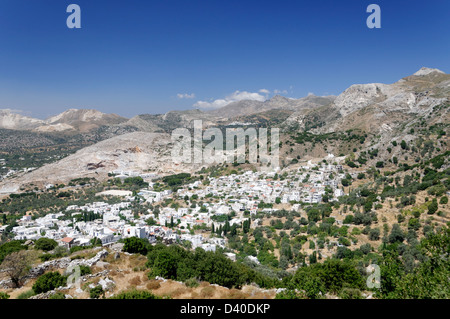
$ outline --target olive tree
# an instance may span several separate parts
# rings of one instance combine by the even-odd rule
[[[35,260],[36,255],[33,251],[22,250],[17,252],[14,252],[6,256],[2,263],[0,267],[10,278],[15,287],[19,287],[22,286],[25,278],[28,274],[31,268],[34,258]]]

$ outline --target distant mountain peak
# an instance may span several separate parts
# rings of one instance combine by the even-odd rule
[[[412,75],[418,76],[422,76],[427,75],[433,72],[442,73],[440,74],[444,74],[446,73],[438,69],[434,68],[423,67],[415,73]]]
[[[283,101],[288,100],[288,98],[280,95],[278,94],[276,95],[275,95],[269,100],[275,101],[279,100]]]
[[[87,122],[92,121],[99,121],[108,118],[121,118],[114,114],[106,114],[94,109],[79,109],[71,108],[55,116],[51,117],[46,120],[47,123],[72,122],[77,121]]]

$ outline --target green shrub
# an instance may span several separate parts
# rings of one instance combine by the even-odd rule
[[[371,252],[372,248],[370,244],[368,243],[362,245],[361,244],[360,249],[363,254],[369,254],[367,253]]]
[[[306,299],[306,297],[305,295],[301,293],[291,289],[287,289],[276,294],[275,299]]]
[[[341,236],[338,240],[339,243],[345,246],[350,246],[351,244],[351,242],[346,238],[342,237]]]
[[[240,288],[243,284],[254,282],[260,286],[267,287],[273,285],[272,279],[258,273],[247,265],[237,263],[232,261],[220,252],[206,252],[200,248],[193,251],[186,250],[180,246],[166,246],[162,245],[155,245],[152,250],[147,256],[148,260],[147,265],[152,271],[149,274],[149,278],[160,276],[164,278],[178,280],[183,282],[191,278],[196,278],[201,281],[205,281],[230,288]]]
[[[348,215],[347,215],[344,220],[343,223],[344,224],[349,224],[353,223],[354,217],[354,215],[350,215],[352,214]]]
[[[435,213],[438,209],[438,205],[436,197],[435,199],[434,197],[432,201],[428,206],[428,211],[427,213],[431,215]]]
[[[148,240],[141,239],[136,237],[125,238],[124,244],[123,251],[130,253],[138,253],[146,256],[149,250],[149,244]]]
[[[133,290],[129,291],[122,292],[114,296],[109,298],[110,299],[161,299],[161,297],[155,295],[147,291]]]
[[[1,292],[0,293],[0,299],[9,299],[10,297],[7,293]]]
[[[98,285],[100,286],[93,287],[95,288],[90,289],[90,298],[93,299],[99,299],[105,293],[102,287],[102,286]]]
[[[379,168],[383,168],[384,166],[384,162],[383,161],[380,161],[376,162],[376,167]]]
[[[59,292],[57,293],[56,293],[49,297],[48,299],[66,299],[64,294],[63,294]]]
[[[52,259],[53,257],[54,259],[54,255],[47,253],[40,255],[39,257],[42,262],[44,262]]]
[[[29,289],[31,290],[28,290],[20,294],[17,298],[18,299],[28,299],[32,296],[36,295],[36,293],[32,290],[34,289]]]
[[[92,274],[91,268],[88,266],[82,265],[78,266],[80,267],[80,276],[83,276],[88,274]]]
[[[67,278],[66,277],[61,275],[60,273],[55,271],[56,272],[49,272],[39,277],[33,286],[33,289],[36,294],[44,293],[46,292],[65,285],[66,283]]]
[[[45,252],[52,250],[58,246],[58,244],[55,240],[43,237],[41,238],[39,238],[35,243],[35,248],[40,250],[47,251]]]
[[[199,285],[199,283],[197,279],[195,278],[191,278],[187,280],[186,279],[185,284],[186,286],[192,288],[198,287]]]
[[[357,270],[356,267],[349,263],[335,259],[327,260],[323,263],[318,263],[305,267],[299,268],[292,279],[290,287],[305,291],[308,298],[318,298],[322,294],[329,292],[338,293],[344,288],[355,288],[360,289],[364,288],[364,279]]]
[[[84,250],[88,248],[91,248],[91,246],[74,246],[70,248],[70,252],[71,254],[75,252]]]
[[[369,240],[374,241],[375,241],[379,240],[380,236],[380,230],[378,228],[374,228],[369,231]]]
[[[355,288],[344,288],[338,293],[339,298],[344,299],[363,299],[362,295],[360,290]]]

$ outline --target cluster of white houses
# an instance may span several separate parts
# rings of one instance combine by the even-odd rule
[[[256,213],[259,202],[276,204],[278,198],[281,203],[301,202],[308,203],[318,203],[322,201],[322,197],[325,193],[325,188],[328,187],[333,191],[331,201],[336,199],[344,194],[343,190],[338,187],[340,181],[344,176],[341,165],[336,165],[326,164],[318,165],[308,162],[308,165],[300,167],[297,171],[290,172],[286,177],[274,179],[277,171],[268,173],[248,171],[239,175],[233,174],[216,178],[214,177],[209,177],[209,184],[207,187],[199,188],[200,182],[193,183],[182,189],[178,190],[177,194],[180,197],[196,195],[201,199],[208,195],[217,196],[225,199],[227,207],[236,211],[243,210],[249,210],[252,214]]]
[[[14,239],[36,240],[42,237],[50,238],[56,240],[59,244],[70,248],[74,246],[88,246],[94,238],[99,238],[104,246],[108,246],[124,238],[135,237],[148,239],[151,243],[160,238],[167,243],[183,241],[190,241],[193,248],[201,247],[206,250],[215,251],[216,246],[225,247],[226,241],[221,238],[206,239],[200,234],[192,235],[188,229],[188,225],[200,224],[198,220],[183,215],[184,209],[176,211],[166,207],[159,216],[159,224],[148,226],[147,219],[156,217],[153,213],[141,214],[137,219],[129,208],[131,202],[135,198],[127,197],[129,201],[113,204],[98,202],[83,206],[68,206],[65,213],[70,212],[72,218],[67,219],[67,215],[62,212],[55,214],[48,214],[43,217],[33,219],[31,215],[23,216],[19,221],[19,226],[14,227],[12,231],[15,235]],[[182,219],[181,224],[177,225],[178,232],[164,225],[173,218]],[[81,220],[84,213],[100,214],[101,218],[90,221]],[[211,219],[205,215],[201,217],[209,223]]]
[[[195,206],[175,208],[163,207],[157,215],[151,210],[135,215],[129,207],[136,197],[126,195],[123,202],[115,204],[96,202],[83,206],[68,206],[65,213],[51,214],[38,218],[26,215],[19,222],[19,226],[12,228],[16,239],[26,239],[35,240],[41,237],[51,238],[68,247],[89,245],[92,238],[99,238],[103,245],[109,245],[116,242],[122,238],[133,237],[145,238],[152,242],[159,238],[166,242],[190,241],[193,248],[200,247],[214,252],[217,246],[226,247],[226,239],[215,237],[206,238],[201,234],[194,234],[193,229],[203,228],[194,226],[220,227],[225,222],[218,222],[214,216],[236,213],[229,222],[231,226],[247,220],[244,213],[256,214],[258,210],[272,211],[270,209],[258,208],[259,203],[277,203],[292,204],[291,209],[299,209],[298,202],[319,203],[328,187],[329,200],[334,200],[345,193],[338,187],[340,179],[344,178],[341,166],[323,163],[315,164],[309,163],[305,166],[282,174],[277,170],[268,173],[247,171],[242,174],[217,177],[208,177],[209,183],[198,181],[185,186],[174,193],[169,190],[159,192],[152,190],[151,183],[148,189],[143,189],[138,193],[139,197],[150,203],[158,203],[167,198],[191,198],[195,195],[199,200],[212,196],[218,199],[213,203],[204,203],[202,207]],[[117,171],[115,176],[143,176],[136,173]],[[83,214],[90,212],[102,217],[87,221]],[[250,226],[255,227],[258,223],[257,219]],[[155,222],[147,223],[152,218]]]

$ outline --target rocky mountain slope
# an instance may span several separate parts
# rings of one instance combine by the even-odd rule
[[[44,121],[26,116],[14,112],[14,111],[7,109],[2,109],[0,112],[0,128],[7,129],[26,130],[30,130],[38,127],[44,124]]]
[[[198,166],[187,164],[174,164],[171,157],[172,143],[170,134],[160,133],[134,132],[113,137],[82,149],[56,162],[44,166],[31,172],[20,175],[16,178],[3,181],[0,185],[0,193],[18,192],[21,186],[31,183],[41,186],[51,183],[66,183],[74,178],[93,177],[101,180],[106,178],[109,172],[115,170],[149,172],[156,174],[165,174],[176,173],[198,169]]]
[[[184,127],[192,127],[194,120],[202,120],[204,126],[210,126],[216,124],[221,118],[212,114],[207,113],[196,109],[191,110],[181,111],[170,111],[164,114],[144,114],[136,116],[125,122],[120,125],[123,126],[136,127],[138,130],[148,132],[164,132],[169,133],[177,128]]]
[[[84,133],[103,126],[113,126],[127,121],[128,119],[122,117],[115,114],[106,114],[96,110],[86,109],[70,109],[62,113],[44,120],[29,117],[13,112],[10,110],[0,110],[0,129],[27,130],[32,130],[38,132],[61,132]]]
[[[283,125],[288,128],[294,127],[305,130],[309,129],[308,122],[314,122],[317,131],[324,132],[343,131],[353,128],[359,128],[370,132],[390,130],[405,123],[406,118],[412,120],[419,117],[428,117],[432,112],[434,107],[448,103],[450,99],[450,76],[437,69],[422,68],[413,75],[405,77],[392,84],[373,83],[352,85],[341,94],[328,106],[314,110],[302,110],[293,114]],[[448,111],[444,111],[443,117],[435,121],[448,123]]]
[[[83,143],[77,143],[82,147],[93,144],[64,159],[12,180],[3,181],[0,185],[4,192],[17,191],[22,184],[38,181],[43,182],[56,171],[61,180],[86,176],[103,175],[114,169],[139,170],[170,173],[184,170],[193,171],[194,167],[178,167],[170,160],[171,143],[170,134],[175,128],[192,127],[192,120],[203,120],[203,128],[210,126],[224,127],[235,122],[249,122],[256,126],[278,127],[282,129],[281,162],[285,164],[299,158],[321,156],[331,152],[337,155],[379,148],[381,159],[390,159],[393,155],[385,149],[393,140],[410,142],[422,138],[423,134],[449,134],[450,75],[436,69],[422,68],[415,73],[391,84],[375,83],[352,85],[337,97],[319,97],[311,95],[301,99],[289,99],[278,95],[264,102],[252,101],[236,102],[214,111],[204,112],[199,110],[173,111],[158,115],[143,114],[128,120],[118,116],[105,114],[94,110],[69,110],[42,123],[10,112],[3,112],[1,118],[10,127],[39,131],[69,127]],[[126,151],[136,147],[142,151],[136,153]],[[89,162],[95,166],[96,170],[88,169]],[[446,145],[441,143],[439,148],[448,149]]]
[[[40,126],[35,130],[43,132],[56,131],[63,131],[70,130],[78,132],[85,132],[104,126],[110,126],[126,122],[129,119],[113,114],[107,114],[91,109],[70,109],[60,114],[46,119],[46,125]]]

